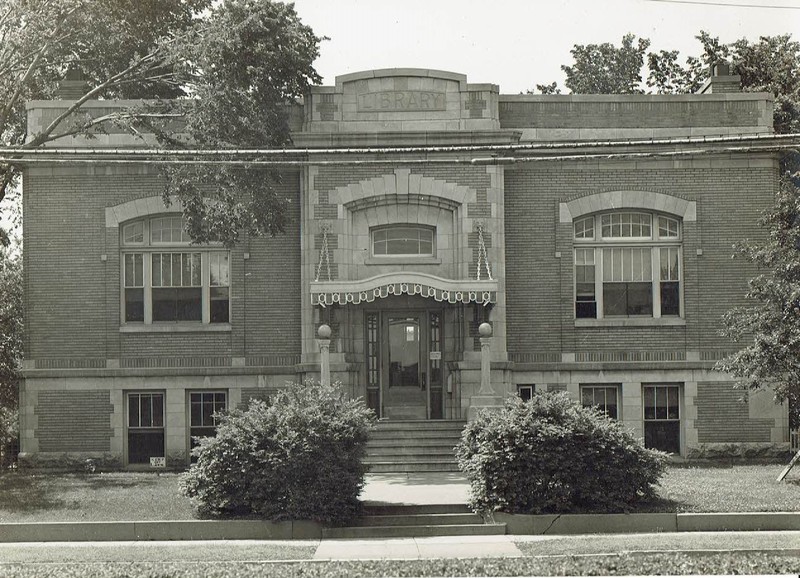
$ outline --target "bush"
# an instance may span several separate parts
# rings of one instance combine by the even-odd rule
[[[360,507],[358,497],[363,487],[366,468],[363,462],[368,434],[374,424],[374,415],[361,400],[349,400],[338,385],[324,386],[309,382],[303,385],[294,384],[277,393],[269,402],[253,401],[246,411],[234,410],[220,417],[216,437],[202,439],[193,454],[198,458],[182,481],[182,489],[202,514],[256,515],[268,519],[305,519],[328,523],[341,523],[358,514]]]
[[[538,514],[543,513],[596,512],[628,511],[635,503],[655,498],[655,486],[666,468],[666,454],[645,448],[619,422],[610,419],[594,408],[584,408],[569,399],[567,393],[541,393],[527,402],[510,398],[503,409],[481,413],[475,421],[467,425],[456,448],[458,463],[470,482],[470,505],[475,511],[486,513],[499,510],[511,513]]]

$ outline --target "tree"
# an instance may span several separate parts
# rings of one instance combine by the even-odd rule
[[[65,135],[89,135],[112,124],[128,126],[135,132],[143,127],[156,130],[164,143],[179,147],[175,125],[184,125],[179,131],[194,139],[193,146],[260,146],[286,143],[288,134],[280,109],[320,79],[312,67],[320,39],[300,23],[292,5],[264,0],[226,0],[213,4],[207,0],[0,0],[0,133],[4,145],[22,150],[40,146]],[[184,179],[208,177],[203,172],[167,171],[171,192],[180,195],[195,236],[202,236],[198,223],[205,212],[230,227],[246,224],[249,231],[280,231],[283,215],[281,201],[271,192],[270,181],[243,177],[236,171],[235,184],[220,190],[206,181],[202,196]],[[56,97],[58,84],[67,74],[87,80],[87,89],[38,134],[26,134],[25,101],[33,99],[50,99]],[[156,99],[133,109],[96,117],[89,116],[82,107],[90,99]],[[0,202],[19,177],[18,168],[8,164],[0,167]],[[9,242],[6,234],[0,233],[2,244]],[[255,226],[245,219],[253,216]],[[263,200],[257,193],[267,191]],[[217,235],[230,242],[228,235]]]
[[[701,42],[703,51],[702,56],[687,58],[685,67],[678,64],[678,51],[664,51],[648,54],[649,74],[647,84],[659,93],[689,93],[697,91],[707,76],[707,72],[711,67],[724,61],[730,61],[731,73],[741,76],[742,89],[746,91],[772,93],[775,99],[774,116],[774,128],[776,133],[791,133],[800,131],[800,43],[791,39],[791,34],[769,37],[762,37],[756,42],[740,39],[728,45],[721,44],[718,38],[712,37],[704,30],[696,38]]]
[[[750,281],[747,297],[751,304],[733,309],[725,315],[723,333],[735,342],[749,341],[748,345],[718,363],[717,369],[734,375],[742,387],[749,389],[771,388],[777,401],[788,401],[795,405],[800,399],[800,196],[798,189],[797,172],[793,180],[789,174],[782,182],[774,207],[767,211],[759,223],[770,231],[764,243],[746,243],[739,247],[735,257],[743,258],[759,267],[763,272]]]
[[[622,39],[621,46],[617,47],[610,43],[579,45],[575,45],[571,51],[574,61],[572,66],[560,66],[566,75],[565,85],[573,94],[617,94],[642,93],[640,86],[642,81],[641,72],[644,61],[644,55],[651,42],[647,39],[641,38],[637,40],[634,34],[627,34]],[[537,88],[545,94],[557,93],[555,83],[548,85],[537,85]]]
[[[8,462],[8,448],[18,439],[18,392],[20,363],[22,356],[23,317],[22,296],[22,260],[18,252],[6,247],[0,247],[0,465]]]

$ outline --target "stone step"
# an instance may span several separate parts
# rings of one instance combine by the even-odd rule
[[[321,538],[346,539],[350,538],[357,539],[414,537],[447,536],[482,535],[504,535],[506,531],[506,524],[459,524],[457,525],[426,525],[404,526],[360,526],[333,528],[323,528]]]
[[[376,425],[379,428],[416,428],[423,426],[433,428],[445,428],[462,429],[466,424],[466,420],[436,419],[379,419]]]
[[[368,458],[377,458],[383,456],[411,457],[412,456],[440,456],[451,460],[455,460],[454,452],[452,448],[445,446],[401,447],[397,446],[387,447],[376,447],[368,448],[367,452]]]
[[[408,438],[401,438],[393,435],[391,436],[386,436],[385,439],[371,437],[367,442],[367,448],[380,447],[406,447],[410,446],[419,447],[436,447],[440,446],[452,449],[456,446],[459,438],[443,437],[438,436],[424,437],[416,437],[408,436]]]
[[[444,461],[429,461],[423,462],[417,461],[409,462],[391,461],[373,462],[365,461],[369,468],[369,473],[405,473],[428,472],[456,472],[460,471],[455,461],[450,462]]]
[[[355,520],[353,525],[362,527],[373,526],[418,526],[441,525],[468,525],[483,524],[483,519],[480,515],[473,513],[450,513],[432,514],[428,513],[420,514],[407,514],[383,515],[370,515],[359,518]]]
[[[364,506],[364,514],[367,516],[397,516],[427,514],[437,515],[440,514],[469,514],[473,512],[465,504],[380,504],[368,504]]]

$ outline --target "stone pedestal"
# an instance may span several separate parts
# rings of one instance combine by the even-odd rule
[[[320,352],[320,383],[323,385],[330,385],[331,381],[330,360],[330,342],[331,330],[328,325],[322,324],[318,330],[318,345]]]
[[[481,348],[481,377],[480,388],[476,395],[470,396],[470,405],[468,415],[468,421],[475,421],[478,411],[482,409],[497,409],[502,407],[503,401],[502,396],[496,394],[492,388],[491,379],[491,340],[492,330],[491,325],[487,323],[482,323],[479,328]]]

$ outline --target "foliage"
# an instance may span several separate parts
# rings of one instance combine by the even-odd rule
[[[742,90],[754,92],[767,92],[773,94],[775,101],[774,116],[774,128],[777,133],[790,133],[800,131],[800,43],[792,40],[789,34],[770,37],[763,36],[755,43],[743,38],[727,45],[720,43],[719,39],[702,30],[696,38],[701,42],[703,52],[700,58],[688,57],[685,66],[678,65],[678,51],[662,51],[656,54],[648,54],[648,66],[650,70],[647,85],[656,89],[657,93],[688,93],[697,91],[707,76],[707,71],[711,66],[726,61],[730,62],[731,74],[741,75]]]
[[[363,488],[366,467],[363,462],[368,434],[373,424],[374,415],[361,400],[350,400],[338,385],[325,386],[309,382],[290,386],[276,394],[269,402],[253,401],[247,410],[234,410],[220,417],[216,438],[203,438],[195,452],[196,458],[181,487],[203,514],[251,514],[270,519],[308,519],[328,523],[342,523],[357,514],[360,507],[358,496]]]
[[[478,512],[501,510],[510,513],[550,513],[627,511],[637,503],[655,498],[655,485],[665,469],[666,454],[645,448],[617,421],[611,420],[594,408],[585,408],[570,400],[566,392],[536,394],[531,400],[509,399],[502,410],[481,413],[475,421],[468,424],[456,449],[459,466],[466,474],[471,488],[470,506]]]
[[[8,248],[0,248],[0,407],[15,407],[17,400],[17,388],[19,377],[19,368],[22,355],[23,315],[22,292],[23,283],[22,276],[22,260],[20,256]]]
[[[765,213],[759,223],[769,231],[764,243],[745,243],[737,248],[736,258],[742,258],[758,266],[763,272],[750,281],[747,296],[751,304],[730,310],[724,317],[723,334],[738,342],[750,340],[744,348],[719,362],[716,369],[735,375],[742,386],[749,389],[771,387],[777,400],[787,400],[793,404],[800,401],[800,261],[798,254],[800,243],[800,196],[797,185],[787,178],[782,181],[774,206]]]
[[[288,139],[284,110],[286,103],[304,92],[310,83],[320,81],[311,64],[318,54],[318,38],[300,23],[292,5],[268,0],[138,0],[0,0],[0,133],[3,145],[21,149],[36,147],[67,135],[91,136],[113,125],[127,128],[135,135],[155,128],[163,142],[176,146],[192,139],[192,146],[212,148],[284,145]],[[240,227],[255,233],[282,231],[285,202],[273,190],[262,171],[227,170],[215,180],[209,180],[209,168],[197,168],[193,171],[170,171],[170,191],[182,197],[193,237],[202,242],[211,235],[232,244]],[[67,108],[37,134],[26,135],[25,101],[54,98],[63,77],[85,78],[88,84],[81,97],[65,102]],[[108,98],[153,99],[133,108],[93,117],[82,108],[87,100]],[[18,169],[12,165],[0,165],[0,202],[18,178]],[[204,216],[212,223],[206,227],[200,225]],[[0,232],[0,241],[7,245],[7,237]],[[194,178],[199,186],[185,182]],[[214,185],[227,183],[218,191]]]
[[[560,66],[566,75],[565,86],[576,94],[622,94],[643,92],[639,87],[642,81],[641,74],[645,53],[651,42],[647,39],[641,38],[637,40],[634,34],[627,34],[622,38],[621,45],[617,47],[610,43],[579,45],[575,45],[571,51],[574,61],[572,66]]]
[[[7,462],[9,448],[16,444],[19,428],[17,413],[18,401],[19,372],[22,353],[23,319],[22,288],[22,259],[12,249],[0,247],[0,455]]]
[[[768,92],[774,95],[774,128],[777,133],[800,133],[800,42],[793,41],[790,34],[760,37],[758,41],[751,42],[744,38],[729,44],[721,43],[719,38],[701,30],[696,38],[701,44],[700,56],[689,56],[682,65],[678,50],[665,50],[647,53],[647,86],[659,94],[696,93],[708,77],[709,69],[718,64],[729,61],[731,74],[741,76],[742,90],[753,92]],[[583,45],[576,45],[571,52],[574,60],[573,66],[561,66],[567,76],[565,85],[575,94],[607,93],[622,94],[643,92],[640,88],[644,52],[651,42],[643,37],[634,45],[635,35],[627,34],[618,48],[610,43]],[[555,82],[549,84],[537,84],[536,89],[543,94],[557,94],[561,91]]]

